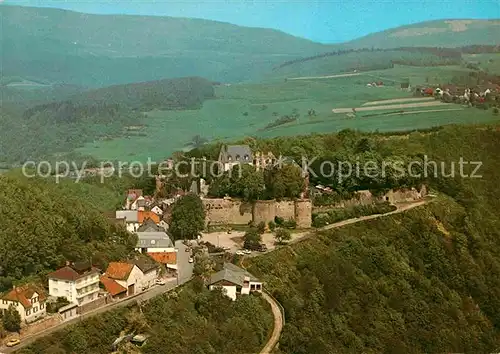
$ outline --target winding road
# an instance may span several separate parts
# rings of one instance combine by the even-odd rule
[[[260,352],[260,354],[270,354],[278,343],[283,328],[284,322],[283,314],[280,309],[280,306],[275,299],[265,292],[263,292],[262,295],[265,300],[270,304],[274,318],[274,325],[272,334],[268,341],[264,347]]]

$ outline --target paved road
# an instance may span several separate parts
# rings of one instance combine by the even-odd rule
[[[179,241],[176,241],[175,245],[178,250],[178,259],[179,275],[177,279],[172,280],[161,286],[155,286],[149,290],[119,302],[109,304],[105,306],[96,309],[83,315],[61,323],[58,325],[37,333],[33,335],[22,338],[22,343],[13,348],[0,347],[0,353],[11,353],[32,343],[37,340],[54,332],[62,329],[68,326],[82,321],[85,319],[114,309],[132,304],[136,302],[143,302],[165,293],[190,280],[192,276],[193,264],[188,263],[190,252],[185,252],[186,246]]]
[[[283,327],[283,317],[281,312],[279,306],[274,299],[264,292],[263,291],[262,295],[265,300],[270,304],[274,318],[274,325],[272,334],[268,341],[264,347],[259,354],[270,354],[278,343]]]

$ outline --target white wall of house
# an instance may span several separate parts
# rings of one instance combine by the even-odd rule
[[[158,269],[154,269],[144,273],[144,274],[140,282],[140,288],[142,289],[144,288],[145,289],[149,288],[155,284],[155,281],[158,277]]]
[[[76,281],[72,281],[57,279],[49,279],[49,295],[56,297],[65,297],[68,301],[76,304],[80,306],[98,299],[99,285],[99,276],[96,272],[95,274],[90,274],[81,278]]]
[[[138,293],[142,291],[141,285],[143,280],[142,280],[144,276],[142,272],[135,264],[127,279],[125,280],[116,280],[117,284],[118,283],[127,289],[128,289],[129,286],[134,285],[134,293]]]
[[[212,290],[214,290],[218,288],[221,288],[223,293],[234,301],[236,300],[237,289],[235,285],[230,286],[228,285],[220,286],[222,285],[210,285],[209,289]]]
[[[157,206],[156,206],[152,208],[151,211],[158,215],[161,215],[159,216],[163,215],[163,210]]]
[[[4,300],[0,300],[0,310],[4,311],[8,309],[11,304],[14,306],[19,313],[22,321],[29,323],[34,321],[46,315],[46,309],[45,302],[39,302],[39,294],[34,293],[31,300],[32,304],[32,308],[25,308],[21,303],[12,301]]]
[[[136,232],[140,225],[138,222],[128,222],[127,221],[126,226],[127,231],[132,232]]]
[[[169,248],[142,248],[138,247],[140,248],[135,248],[136,251],[143,253],[143,250],[146,249],[146,251],[147,253],[152,252],[157,252],[155,253],[164,252],[176,252],[176,249],[173,247]]]
[[[249,287],[242,287],[241,292],[241,294],[248,294],[253,291],[262,292],[262,283],[260,282],[252,282],[252,280],[249,284]]]

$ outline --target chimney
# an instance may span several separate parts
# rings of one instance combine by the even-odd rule
[[[71,266],[71,262],[67,260],[66,262],[66,266]]]

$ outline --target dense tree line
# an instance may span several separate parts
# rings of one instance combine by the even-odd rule
[[[462,57],[462,53],[460,49],[435,47],[401,47],[397,48],[384,49],[376,48],[345,49],[338,50],[304,58],[288,61],[280,65],[274,69],[282,68],[293,64],[300,63],[326,57],[344,55],[350,53],[379,52],[391,52],[396,51],[416,53],[422,53],[429,54],[436,57],[436,62],[438,58],[452,60],[459,62]],[[444,66],[449,64],[440,64]]]
[[[97,354],[110,352],[113,341],[124,333],[142,333],[149,335],[149,339],[141,349],[142,353],[186,354],[193,353],[245,354],[258,352],[266,341],[273,324],[272,314],[268,305],[260,296],[242,296],[234,302],[217,291],[210,291],[204,288],[199,278],[194,283],[183,286],[181,290],[157,297],[142,305],[140,310],[136,307],[116,310],[85,320],[81,324],[75,325],[39,340],[28,347],[20,350],[20,354],[90,353]],[[123,344],[120,349],[124,351],[131,350],[132,344]]]
[[[141,126],[145,124],[145,112],[155,109],[174,110],[199,108],[204,100],[214,97],[214,89],[211,82],[200,78],[182,78],[108,87],[96,90],[84,92],[61,101],[45,103],[27,108],[22,103],[10,104],[2,104],[0,111],[0,163],[20,164],[27,160],[36,160],[45,159],[56,153],[66,153],[93,141],[103,139],[110,139],[132,134],[125,129],[128,126]]]
[[[75,261],[92,259],[94,264],[105,269],[108,261],[121,259],[131,253],[136,243],[136,237],[123,229],[108,222],[99,208],[103,200],[111,204],[119,198],[115,192],[83,183],[69,183],[55,184],[49,180],[31,179],[10,175],[0,177],[0,218],[2,225],[0,232],[0,291],[8,289],[12,283],[29,276],[37,275],[43,277],[49,271],[54,270],[64,264],[66,260]]]
[[[319,234],[314,238],[262,257],[253,258],[250,271],[265,278],[266,284],[284,307],[287,321],[280,343],[282,353],[329,353],[349,351],[398,353],[419,352],[496,352],[500,344],[500,317],[497,310],[500,305],[500,279],[497,275],[500,271],[500,221],[497,211],[500,207],[500,190],[497,185],[500,174],[500,159],[498,155],[500,133],[494,128],[447,127],[431,134],[411,134],[408,139],[392,140],[393,144],[408,150],[421,149],[436,161],[457,162],[461,157],[466,161],[482,161],[481,178],[441,177],[430,179],[431,187],[443,194],[436,200],[423,207],[401,214],[357,224]]]

